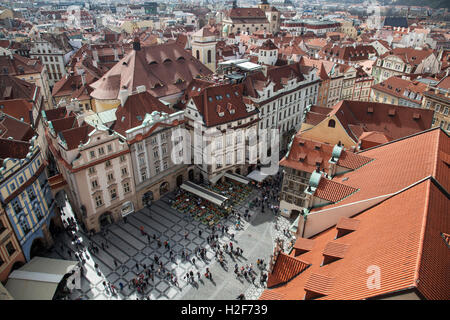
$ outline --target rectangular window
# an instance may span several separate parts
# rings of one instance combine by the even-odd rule
[[[151,144],[154,145],[157,143],[157,138],[155,137],[154,136],[151,140]]]
[[[140,152],[144,151],[143,150],[143,145],[144,144],[141,143],[137,144],[137,150]]]
[[[113,173],[108,173],[107,178],[108,178],[108,182],[109,182],[113,180],[114,180],[114,178]]]
[[[126,181],[123,185],[124,193],[126,193],[130,192],[130,189],[128,181],[127,183]]]
[[[90,183],[92,184],[92,188],[94,188],[94,189],[98,187],[98,183],[97,180],[94,180]]]
[[[144,170],[141,170],[141,177],[144,182],[147,178],[147,173],[146,169],[142,169]]]
[[[124,162],[125,160],[125,155],[121,155],[120,158],[120,162]]]
[[[145,159],[143,154],[140,154],[138,158],[139,162],[140,167],[141,166],[144,166],[145,164]]]
[[[168,163],[169,162],[165,161],[164,160],[163,165],[164,170],[168,168]]]
[[[164,144],[164,146],[162,146],[162,153],[163,155],[167,154],[167,148]]]
[[[103,205],[103,203],[101,195],[99,195],[95,197],[96,206],[99,207]]]
[[[101,146],[98,150],[99,155],[104,155],[104,148],[102,147]]]
[[[127,168],[125,167],[123,168],[122,168],[121,172],[122,170],[122,176],[126,176],[128,173],[127,172]]]
[[[96,172],[95,167],[90,167],[88,170],[89,174],[94,174]]]
[[[155,158],[159,158],[159,154],[158,150],[154,150],[153,153],[153,154]]]
[[[6,231],[6,228],[3,223],[4,222],[0,220],[0,235],[5,229]]]
[[[112,145],[107,145],[107,148],[108,152],[112,152]]]
[[[36,196],[33,189],[32,188],[28,188],[30,189],[27,189],[28,196],[31,201],[35,199],[36,197]]]
[[[117,197],[116,189],[115,188],[111,188],[113,189],[110,189],[111,200],[115,200]]]
[[[109,160],[108,159],[105,163],[105,167],[107,168],[111,166],[111,161]]]
[[[95,157],[95,151],[90,151],[90,155],[91,159],[94,159]]]
[[[16,251],[11,241],[6,245],[6,249],[10,257],[11,256],[16,252],[14,251]]]
[[[13,207],[13,209],[16,214],[21,212],[22,210],[22,209],[18,201],[19,200],[15,200],[12,205]]]

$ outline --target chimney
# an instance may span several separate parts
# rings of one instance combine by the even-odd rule
[[[127,99],[129,94],[128,95],[128,90],[126,89],[122,89],[119,91],[118,98],[120,100],[121,104],[121,106],[125,106],[124,105]]]
[[[82,86],[85,86],[86,85],[85,70],[83,69],[78,69],[78,71],[77,71],[80,76],[81,76]]]

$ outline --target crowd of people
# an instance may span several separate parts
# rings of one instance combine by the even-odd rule
[[[196,262],[202,260],[206,266],[213,258],[227,271],[228,257],[236,262],[243,254],[243,249],[236,245],[234,230],[221,222],[210,227],[211,233],[206,236],[206,241],[212,252],[211,259],[207,255],[207,248],[198,246],[191,254],[186,248],[175,253],[169,240],[162,240],[155,234],[146,233],[144,226],[139,227],[141,235],[147,238],[148,245],[155,243],[158,249],[164,247],[163,257],[174,263],[191,262],[192,269],[179,276],[189,284],[198,284],[204,278],[213,281],[212,271],[207,266],[202,270]],[[149,299],[148,289],[159,282],[156,277],[181,290],[175,269],[169,270],[165,265],[162,258],[155,254],[149,265],[135,263],[136,276],[127,282],[120,281],[117,288],[107,281],[102,282],[106,290],[110,295],[115,295],[119,292],[123,292],[126,287],[130,290],[135,291],[144,299]],[[256,189],[258,193],[251,203],[253,207],[253,212],[257,211],[266,212],[269,208],[273,214],[278,215],[278,195],[281,179],[280,174],[259,184]],[[73,253],[83,266],[89,258],[89,252],[99,255],[100,247],[91,241],[87,247],[82,242],[82,238],[77,236],[77,226],[74,218],[68,218],[66,224],[66,231],[71,239],[75,249]],[[256,269],[252,263],[234,265],[234,273],[237,279],[244,279],[255,285],[259,273],[259,283],[262,287],[267,280],[266,265],[263,259],[256,259]],[[231,208],[228,218],[232,219],[236,231],[242,228],[244,220],[250,221],[252,217],[251,210],[247,209],[242,213]],[[109,246],[106,236],[104,242],[100,242],[101,250],[107,250]],[[128,268],[122,264],[122,274],[128,273]],[[120,264],[114,259],[115,270],[120,269]],[[93,266],[98,273],[99,266],[96,262]],[[185,230],[184,239],[188,238],[189,232]],[[198,235],[202,239],[202,231],[198,230]],[[245,299],[244,294],[240,294],[239,299]],[[103,230],[103,236],[107,235],[108,230]],[[72,257],[72,252],[69,248],[68,253]],[[87,234],[89,239],[91,234]],[[181,260],[176,257],[181,256]]]

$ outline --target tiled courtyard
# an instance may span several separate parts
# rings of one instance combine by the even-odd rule
[[[273,252],[274,238],[286,238],[282,231],[290,226],[291,221],[282,217],[278,217],[278,231],[274,227],[274,221],[277,219],[268,208],[263,214],[259,208],[253,212],[250,222],[243,219],[242,229],[236,231],[234,216],[220,222],[229,227],[229,232],[235,234],[234,247],[243,248],[243,257],[231,257],[225,253],[226,264],[225,268],[216,262],[213,251],[205,239],[212,233],[209,228],[190,217],[171,208],[168,200],[174,196],[170,194],[161,200],[154,202],[151,206],[128,216],[127,223],[121,221],[108,226],[106,235],[97,234],[90,238],[81,231],[77,232],[86,246],[92,241],[99,249],[99,253],[87,252],[90,258],[85,263],[86,274],[81,279],[81,289],[75,289],[70,296],[71,299],[141,299],[145,298],[156,299],[234,299],[241,293],[245,293],[247,299],[257,299],[263,290],[259,285],[259,271],[256,267],[256,259],[263,258],[267,262]],[[173,271],[179,281],[177,286],[155,273],[154,282],[150,281],[143,296],[127,286],[128,282],[143,272],[143,264],[149,265],[154,262],[154,255],[158,256],[168,271]],[[55,239],[55,246],[48,256],[58,258],[75,260],[73,253],[70,257],[67,250],[75,248],[68,236],[64,234]],[[258,273],[255,285],[245,280],[238,280],[233,272],[236,263],[240,266],[250,263],[254,265]],[[188,251],[190,258],[194,257],[193,253],[197,247],[207,248],[206,261],[196,257],[195,264],[182,258],[181,251]],[[194,283],[187,283],[183,276],[191,270],[196,274],[199,270],[203,279]],[[113,296],[103,285],[103,281],[107,281],[119,288],[119,283],[124,284],[124,289]],[[157,244],[152,238],[153,234],[163,242],[168,241],[174,254],[172,262],[169,257],[169,250]],[[227,243],[231,241],[227,235],[217,231],[219,242]],[[207,266],[211,270],[213,281],[204,278],[204,274]],[[147,236],[141,234],[140,229],[142,225],[151,238],[149,243]],[[65,219],[72,214],[68,205],[65,209]],[[248,200],[255,198],[259,192],[254,189]],[[247,207],[239,206],[234,208],[243,213]],[[94,267],[95,262],[99,266],[97,274]],[[105,246],[105,250],[102,249],[102,242]],[[188,232],[187,239],[183,236]],[[203,232],[199,237],[199,230]],[[139,263],[139,270],[135,267]],[[118,263],[116,268],[114,260]]]

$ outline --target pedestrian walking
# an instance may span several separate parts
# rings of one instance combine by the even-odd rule
[[[192,258],[192,262],[195,266],[195,258]]]
[[[199,237],[202,237],[202,231],[200,230],[198,231]]]

